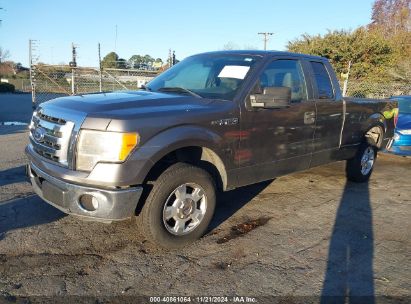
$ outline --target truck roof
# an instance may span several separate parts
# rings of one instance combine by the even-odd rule
[[[217,51],[201,53],[202,54],[222,54],[220,55],[228,54],[226,55],[233,54],[252,55],[265,56],[263,57],[270,56],[288,56],[299,57],[309,59],[313,59],[325,61],[328,61],[328,59],[324,57],[317,56],[305,54],[289,52],[282,51],[268,50],[267,51],[261,50],[225,50],[221,51]]]

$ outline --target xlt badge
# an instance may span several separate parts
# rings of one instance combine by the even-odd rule
[[[211,125],[217,125],[221,126],[226,125],[234,125],[238,124],[238,118],[228,118],[226,119],[222,119],[214,121],[211,122]]]

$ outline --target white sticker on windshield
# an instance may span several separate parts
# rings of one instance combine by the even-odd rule
[[[229,78],[244,79],[247,73],[250,68],[249,66],[245,66],[227,65],[229,66],[225,66],[221,71],[218,76],[220,78]]]

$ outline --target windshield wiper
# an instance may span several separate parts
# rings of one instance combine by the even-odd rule
[[[202,98],[204,98],[203,97],[192,91],[181,87],[162,87],[164,88],[160,88],[156,91],[163,92],[169,92],[182,93],[189,94],[195,97]]]

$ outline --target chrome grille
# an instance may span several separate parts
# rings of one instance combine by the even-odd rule
[[[38,114],[37,112],[37,117],[45,121],[47,121],[55,123],[62,125],[66,124],[66,120],[62,119],[63,118],[58,118],[52,117],[48,115],[42,114],[44,113],[39,112]]]
[[[40,111],[38,112],[34,112],[30,126],[30,143],[32,144],[34,151],[43,157],[67,167],[68,165],[68,155],[70,140],[74,127],[74,123],[57,117],[46,115]]]

